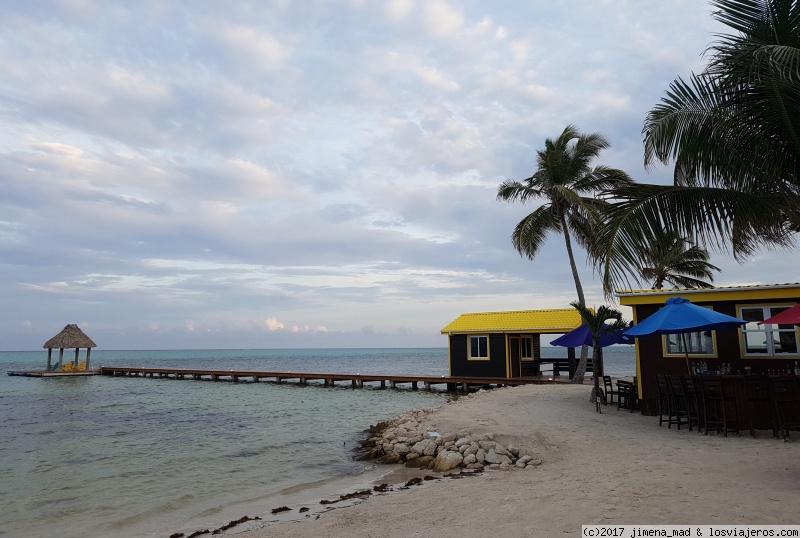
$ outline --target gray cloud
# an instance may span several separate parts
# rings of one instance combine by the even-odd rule
[[[0,341],[6,349],[35,349],[67,323],[81,323],[103,348],[445,345],[437,331],[461,312],[566,306],[574,295],[561,237],[553,237],[533,263],[517,256],[508,239],[515,223],[535,207],[496,202],[495,189],[503,179],[524,177],[531,173],[536,150],[569,123],[607,134],[613,144],[602,162],[625,169],[641,181],[669,182],[670,169],[643,170],[640,132],[643,118],[676,75],[698,70],[714,27],[704,2],[680,0],[643,7],[633,0],[581,4],[497,2],[490,4],[451,1],[323,2],[86,2],[6,2],[0,10],[0,192]],[[797,255],[785,254],[739,265],[723,256],[714,262],[726,269],[718,283],[791,280]],[[603,302],[599,286],[586,266],[582,271],[590,301]]]

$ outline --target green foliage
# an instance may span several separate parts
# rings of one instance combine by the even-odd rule
[[[630,185],[607,193],[619,202],[603,209],[608,225],[594,245],[593,257],[597,260],[607,294],[629,281],[630,269],[636,266],[636,257],[661,230],[671,230],[695,243],[707,245],[721,251],[731,250],[738,259],[763,247],[792,247],[793,233],[800,229],[800,3],[795,0],[718,0],[711,2],[716,11],[714,17],[735,32],[731,34],[720,34],[708,49],[709,63],[701,74],[692,74],[688,81],[677,77],[660,102],[648,114],[643,128],[645,165],[675,161],[674,186]]]
[[[533,260],[550,232],[563,234],[580,302],[584,303],[583,294],[578,275],[571,243],[571,236],[581,245],[588,248],[592,240],[592,229],[599,225],[598,217],[600,209],[608,203],[594,196],[599,192],[631,184],[632,180],[623,171],[603,166],[592,167],[591,163],[610,143],[599,133],[581,134],[575,126],[568,125],[556,140],[547,139],[543,150],[537,151],[536,170],[533,175],[520,181],[507,180],[498,187],[497,200],[514,201],[525,203],[544,198],[545,203],[529,214],[517,224],[512,234],[512,245],[523,256]]]
[[[641,253],[640,263],[638,270],[643,278],[652,282],[652,289],[662,289],[664,282],[668,283],[675,287],[694,288],[710,288],[712,284],[701,279],[713,280],[713,271],[721,270],[709,262],[709,255],[707,251],[695,245],[690,245],[688,241],[672,231],[663,231],[649,244],[647,249]]]

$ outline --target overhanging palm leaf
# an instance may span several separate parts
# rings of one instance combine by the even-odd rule
[[[672,83],[661,102],[648,114],[643,128],[645,165],[675,163],[674,187],[646,185],[626,186],[609,194],[621,202],[607,210],[610,225],[600,243],[600,263],[606,294],[627,278],[625,265],[635,266],[635,252],[661,229],[672,229],[684,237],[722,251],[730,249],[739,258],[763,247],[785,247],[793,245],[790,233],[800,230],[800,3],[796,0],[714,0],[715,18],[732,29],[734,33],[717,35],[717,40],[708,50],[710,61],[704,72],[685,81],[679,77]]]
[[[640,282],[634,268],[640,266],[641,253],[665,230],[672,230],[695,243],[714,244],[721,250],[720,237],[728,237],[733,241],[735,252],[749,253],[764,245],[758,237],[770,237],[772,244],[788,247],[791,243],[791,237],[780,207],[782,199],[715,188],[648,185],[637,185],[616,189],[614,193],[618,198],[618,203],[606,205],[604,212],[606,225],[597,230],[592,250],[593,256],[598,262],[605,293],[610,296],[621,287],[631,287],[631,281]]]

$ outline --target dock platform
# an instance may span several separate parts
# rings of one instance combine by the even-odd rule
[[[8,371],[7,375],[11,376],[30,377],[83,377],[87,376],[100,375],[100,370],[66,371],[29,370],[31,371]]]
[[[104,366],[98,370],[101,375],[115,377],[119,376],[221,381],[243,382],[242,381],[258,382],[266,380],[279,384],[285,382],[293,382],[301,385],[314,384],[330,387],[345,384],[358,388],[373,384],[382,388],[399,388],[407,385],[413,390],[425,389],[430,390],[436,386],[443,386],[449,391],[469,391],[471,387],[493,387],[564,382],[560,379],[547,376],[535,376],[511,378],[424,376],[380,374],[366,374],[250,371],[199,369],[124,367],[120,366],[109,367]]]

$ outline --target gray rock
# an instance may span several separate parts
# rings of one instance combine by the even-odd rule
[[[482,469],[485,467],[480,463],[479,463],[475,462],[477,463],[472,463],[465,466],[466,469]]]
[[[434,471],[439,472],[446,472],[451,470],[460,466],[463,461],[461,454],[457,452],[446,451],[439,454],[434,461]]]
[[[427,468],[435,459],[431,456],[421,456],[421,457],[406,461],[405,466],[411,468],[416,468],[420,469]]]
[[[511,460],[508,456],[503,454],[499,454],[494,450],[490,450],[485,457],[485,463],[494,464],[504,464],[508,465],[511,464]]]
[[[457,439],[457,435],[456,433],[452,433],[443,437],[443,442],[453,442]]]
[[[462,437],[456,440],[455,445],[455,446],[460,448],[462,446],[467,445],[471,442],[471,438],[468,436],[464,437]]]
[[[515,457],[519,457],[520,452],[519,448],[513,445],[509,445],[505,448]]]
[[[407,444],[403,443],[397,443],[394,447],[394,452],[398,453],[400,456],[404,456],[409,453],[411,449],[410,448]]]
[[[418,453],[422,455],[430,456],[434,456],[436,453],[437,445],[433,439],[423,439],[415,444],[412,448],[413,451]]]
[[[540,459],[531,459],[527,464],[527,466],[531,467],[538,466],[542,465],[543,461]]]
[[[486,451],[484,449],[480,448],[479,448],[476,453],[476,458],[478,463],[484,464],[485,462]]]
[[[494,449],[497,445],[494,441],[488,440],[481,440],[483,441],[479,441],[479,447],[484,450],[488,452],[490,450]]]
[[[494,449],[495,453],[499,455],[509,456],[509,457],[513,454],[506,449],[506,448],[499,444],[496,444],[496,445]]]
[[[476,456],[473,454],[469,454],[464,457],[463,462],[464,465],[468,465],[477,462]]]
[[[479,446],[475,443],[471,443],[466,449],[463,453],[465,457],[466,456],[471,454],[475,454],[479,451]]]
[[[413,452],[408,452],[405,456],[406,461],[411,461],[411,460],[419,458],[420,455],[418,453],[411,451]]]
[[[380,462],[384,464],[394,464],[400,462],[401,458],[400,455],[395,452],[390,452],[392,453],[387,454],[380,459]]]

